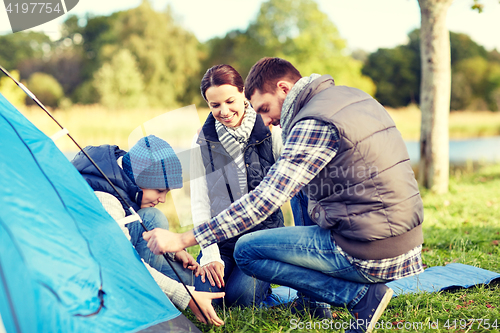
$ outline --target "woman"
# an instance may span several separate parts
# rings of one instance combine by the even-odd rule
[[[191,194],[193,219],[195,226],[215,216],[257,186],[280,155],[282,144],[279,129],[274,128],[272,132],[263,122],[261,116],[256,114],[244,96],[244,85],[243,80],[237,71],[229,65],[217,65],[207,70],[201,82],[201,93],[211,111],[200,132],[193,140]],[[201,275],[195,280],[195,289],[201,291],[225,291],[225,306],[239,305],[243,306],[258,305],[270,294],[270,284],[253,278],[242,273],[234,261],[233,254],[235,244],[239,236],[204,248],[198,257],[201,267]],[[282,213],[280,209],[266,220],[248,232],[284,226]],[[221,304],[222,300],[216,300],[216,304]]]

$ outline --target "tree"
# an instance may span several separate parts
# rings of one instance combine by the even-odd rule
[[[375,52],[370,54],[362,71],[363,74],[371,78],[375,82],[377,89],[375,97],[381,104],[393,107],[397,107],[406,106],[410,103],[416,103],[419,99],[419,87],[420,79],[418,75],[420,71],[420,65],[414,67],[414,63],[419,61],[419,57],[417,53],[412,50],[406,45],[401,45],[391,49],[380,48]]]
[[[176,23],[169,8],[165,12],[161,13],[154,11],[148,1],[144,0],[138,7],[119,14],[114,28],[120,44],[112,45],[107,49],[103,50],[106,55],[113,54],[117,48],[127,48],[136,59],[140,71],[144,76],[145,92],[148,97],[148,103],[152,106],[178,106],[182,103],[189,102],[194,94],[199,95],[198,91],[190,91],[190,79],[199,73],[200,67],[198,42],[192,33],[185,30]]]
[[[72,62],[82,67],[80,74],[82,82],[73,94],[78,102],[94,103],[94,76],[105,64],[108,69],[114,56],[121,50],[126,49],[133,58],[138,70],[142,77],[144,101],[151,107],[174,107],[191,103],[199,94],[200,49],[199,44],[194,35],[181,27],[174,19],[173,14],[168,7],[164,12],[159,12],[153,9],[148,0],[143,0],[138,7],[104,16],[95,17],[87,15],[85,27],[80,27],[78,18],[71,16],[67,19],[63,28],[64,40],[69,39],[74,41],[76,36],[82,39],[83,44],[73,46],[74,56],[64,58],[57,64],[61,67]],[[73,82],[64,82],[69,87],[73,87]]]
[[[18,87],[10,78],[6,76],[2,76],[0,79],[0,93],[12,104],[17,107],[25,105],[26,95],[23,90]],[[20,76],[19,71],[13,69],[10,73],[14,79],[20,81]]]
[[[134,108],[145,105],[143,77],[133,56],[127,49],[122,49],[115,54],[109,63],[105,63],[95,74],[94,85],[100,97],[101,104],[109,108]]]
[[[45,73],[35,72],[29,78],[27,84],[28,89],[41,101],[44,105],[52,107],[57,107],[64,97],[64,94],[62,86],[59,83],[54,77],[50,75]],[[34,104],[35,102],[28,98],[28,104]]]
[[[408,34],[409,43],[390,49],[379,49],[369,55],[361,72],[368,76],[376,83],[377,91],[375,96],[382,104],[393,107],[405,106],[409,103],[420,103],[421,69],[420,42],[420,29],[415,29]],[[459,66],[464,60],[477,57],[493,62],[495,51],[489,53],[465,34],[450,32],[450,44],[452,73],[451,110],[463,110],[473,100],[471,83],[466,80],[466,75],[462,72],[464,66]],[[488,98],[484,90],[482,95],[476,95],[475,99],[482,99],[486,106]]]
[[[49,37],[43,33],[35,32],[19,32],[0,36],[0,65],[8,70],[19,69],[19,64],[24,60],[36,58],[42,58],[48,55],[52,49],[53,45]],[[27,78],[21,72],[21,78],[23,79]]]
[[[420,108],[422,114],[420,144],[420,157],[418,177],[420,184],[438,193],[444,193],[448,192],[449,174],[449,141],[448,120],[450,107],[451,85],[451,64],[449,32],[446,27],[446,18],[447,12],[453,0],[419,0],[421,15],[420,45],[421,49],[421,67],[422,71],[420,101]]]
[[[495,49],[488,53],[488,57],[489,61],[494,62],[500,63],[500,52],[499,52]]]
[[[205,43],[207,56],[202,63],[202,72],[200,78],[208,68],[218,64],[229,64],[233,67],[244,77],[249,71],[253,64],[258,60],[267,54],[263,46],[256,41],[255,39],[250,37],[248,31],[234,30],[227,33],[225,37],[221,38],[213,38]]]
[[[449,33],[446,27],[446,18],[447,12],[453,0],[418,0],[421,13],[421,23],[420,38],[422,74],[421,82],[420,107],[422,115],[420,144],[419,183],[423,186],[432,190],[437,193],[444,193],[448,191],[449,175],[449,138],[448,123],[450,107],[451,83],[451,69],[450,40]],[[482,5],[479,0],[474,0],[473,9],[482,10]]]
[[[370,94],[375,95],[375,86],[370,78],[362,75],[361,70],[364,63],[345,55],[346,43],[340,36],[336,27],[328,18],[326,14],[319,10],[317,3],[312,0],[270,0],[262,4],[256,20],[249,26],[248,31],[249,36],[260,44],[266,54],[285,58],[290,61],[305,75],[313,73],[328,74],[332,75],[336,82],[341,85],[347,85],[359,88]]]
[[[475,57],[462,60],[455,65],[452,77],[452,84],[451,109],[459,110],[470,109],[481,109],[483,110],[487,108],[489,82],[488,78],[491,68],[490,64],[485,58],[477,56]]]
[[[87,22],[81,33],[83,39],[82,48],[84,63],[81,75],[84,81],[92,80],[94,73],[110,58],[103,59],[102,50],[107,45],[119,44],[118,36],[117,35],[113,28],[116,24],[117,18],[120,13],[119,11],[108,16],[100,16],[94,17],[87,15]],[[75,27],[74,26],[71,21],[63,28],[68,31],[66,32],[73,33],[70,29]],[[68,20],[72,20],[71,16]]]
[[[340,36],[336,27],[328,18],[326,14],[320,11],[316,2],[312,0],[270,0],[263,3],[256,18],[245,31],[233,31],[229,33],[222,39],[218,38],[211,40],[207,43],[209,56],[204,63],[207,67],[220,63],[229,63],[245,77],[252,65],[261,58],[267,56],[274,56],[284,58],[293,63],[303,75],[315,73],[332,75],[337,84],[355,86],[373,95],[375,91],[375,86],[370,78],[362,75],[361,70],[364,63],[349,56],[345,55],[346,43]]]
[[[491,110],[496,111],[500,111],[500,63],[490,63],[490,67],[488,73],[487,81],[488,83],[487,87],[488,97],[487,101]]]
[[[44,58],[32,58],[21,61],[18,66],[22,78],[30,77],[33,73],[42,72],[52,76],[62,85],[65,96],[71,96],[82,82],[82,72],[83,60],[81,54],[70,48],[66,49],[56,48],[55,51],[51,53],[50,57]]]

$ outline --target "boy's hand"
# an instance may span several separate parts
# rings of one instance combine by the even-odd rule
[[[175,260],[183,263],[183,267],[191,270],[197,273],[199,265],[196,261],[187,251],[183,250],[176,253],[174,257]]]
[[[195,298],[201,309],[209,321],[209,323],[206,322],[199,310],[191,298],[189,305],[190,308],[193,312],[198,320],[206,324],[212,324],[218,326],[224,325],[224,321],[219,318],[214,309],[212,305],[212,299],[221,298],[226,294],[223,292],[213,293],[207,292],[203,292],[193,291],[192,294],[194,298]]]

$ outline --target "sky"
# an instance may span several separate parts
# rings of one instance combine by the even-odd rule
[[[420,12],[417,0],[316,0],[320,8],[338,28],[341,37],[345,39],[349,50],[361,49],[372,53],[379,48],[391,48],[407,42],[407,33],[420,26]],[[178,21],[186,29],[194,33],[201,43],[213,37],[222,37],[232,29],[245,29],[256,18],[261,4],[264,0],[150,0],[155,9],[162,10],[170,4]],[[477,43],[489,50],[496,49],[500,51],[500,2],[496,0],[481,0],[485,7],[482,13],[469,9],[474,0],[455,0],[447,14],[447,25],[449,30],[467,34]],[[86,13],[97,15],[108,15],[113,12],[138,6],[142,0],[80,0],[75,8],[62,17],[31,29],[44,32],[53,38],[57,37],[60,25],[69,14],[82,16]],[[5,7],[0,3],[0,34],[10,33],[11,30]]]

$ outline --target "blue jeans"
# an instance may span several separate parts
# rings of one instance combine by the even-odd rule
[[[288,286],[318,301],[325,302],[337,306],[346,306],[351,309],[366,293],[371,283],[380,282],[364,276],[343,256],[339,252],[332,239],[331,232],[318,226],[297,226],[258,231],[241,237],[236,244],[234,257],[241,270],[245,273],[267,282]]]
[[[294,220],[294,226],[312,226],[316,225],[309,216],[307,208],[308,208],[308,200],[307,196],[302,192],[304,191],[299,191],[291,200],[290,202]],[[310,306],[318,308],[331,308],[327,303],[317,301],[315,299],[303,294],[302,292],[298,291],[296,297],[301,298],[310,304]]]
[[[145,231],[139,222],[137,221],[126,225],[129,231],[131,238],[131,242],[142,259],[152,267],[163,274],[179,282],[181,282],[163,256],[153,254],[147,246],[147,242],[143,239],[142,234]],[[151,207],[138,210],[138,213],[147,229],[150,230],[157,228],[169,229],[169,224],[167,218],[161,211],[156,208]],[[170,261],[174,268],[180,276],[183,282],[187,285],[192,285],[194,284],[192,271],[183,267],[181,263],[174,261]]]
[[[216,285],[212,286],[207,277],[204,284],[201,280],[201,276],[195,279],[195,291],[216,292],[225,291],[224,303],[223,303],[222,299],[215,299],[212,301],[214,305],[221,306],[225,304],[227,306],[258,306],[270,293],[270,283],[259,280],[251,276],[244,274],[238,266],[233,258],[225,255],[221,255],[221,258],[224,262],[224,287],[220,288]],[[202,255],[201,251],[198,257],[198,263]]]
[[[309,226],[316,225],[309,216],[307,209],[308,205],[308,199],[306,195],[300,190],[290,201],[291,209],[293,214],[294,224],[296,226]]]

